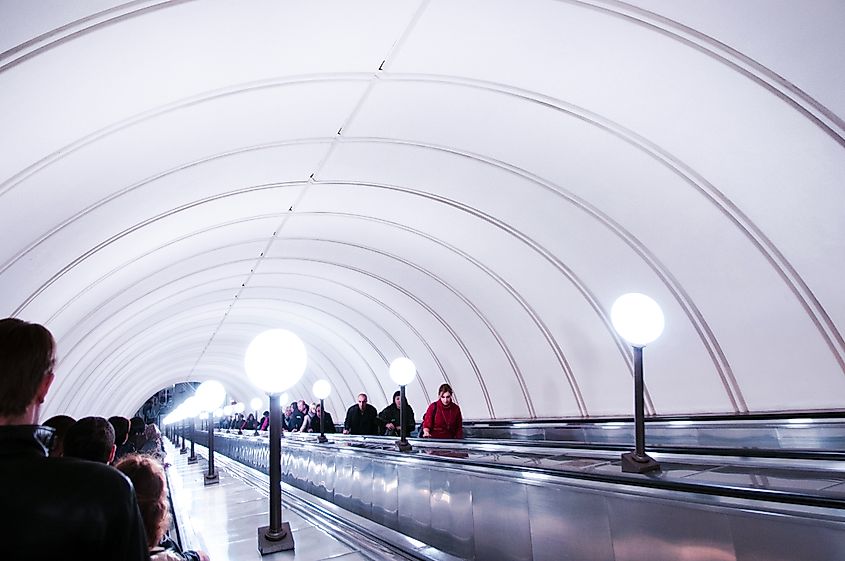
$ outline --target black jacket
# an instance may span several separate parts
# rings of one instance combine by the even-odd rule
[[[368,403],[362,413],[359,406],[355,404],[348,409],[344,425],[344,429],[349,430],[352,435],[379,435],[379,423],[376,409]]]
[[[125,561],[148,560],[149,554],[143,525],[132,484],[122,473],[104,464],[68,458],[47,458],[47,452],[53,432],[51,428],[36,426],[0,426],[0,504],[4,513],[0,527],[0,541],[3,545],[3,558],[18,561],[45,561],[83,559],[104,559]]]
[[[326,411],[323,413],[324,433],[335,433],[336,431],[334,424],[333,418],[329,412]],[[309,430],[312,432],[320,433],[320,419],[318,415],[315,415],[311,420],[309,426]]]
[[[393,403],[381,411],[378,416],[383,426],[389,423],[395,424],[396,428],[394,432],[390,432],[389,436],[399,436],[400,416],[400,409]],[[409,436],[414,430],[416,426],[413,410],[409,404],[405,403],[404,411],[405,417],[405,437]]]

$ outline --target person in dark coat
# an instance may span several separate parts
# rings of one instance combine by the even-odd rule
[[[390,436],[400,436],[400,407],[401,395],[400,391],[396,391],[393,396],[393,402],[380,412],[378,416],[382,424],[385,428],[385,435]],[[415,428],[414,411],[405,399],[404,412],[405,435],[408,436]]]
[[[40,561],[74,558],[99,559],[119,559],[123,561],[146,561],[150,558],[145,537],[145,530],[132,485],[127,478],[112,468],[103,464],[70,458],[47,458],[54,429],[37,425],[39,414],[54,378],[55,342],[51,333],[41,325],[28,323],[15,318],[0,319],[0,503],[4,513],[0,534],[3,544],[3,559],[22,559]]]
[[[380,435],[380,428],[377,411],[372,405],[368,404],[368,398],[366,394],[362,393],[358,395],[357,404],[350,407],[347,412],[344,427],[343,434],[364,435]]]
[[[309,432],[320,433],[320,415],[321,409],[320,404],[316,404],[315,409],[315,415],[309,425]],[[323,414],[323,433],[335,433],[336,431],[333,419],[330,413],[326,411]]]

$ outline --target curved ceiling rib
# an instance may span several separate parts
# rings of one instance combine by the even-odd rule
[[[587,110],[541,94],[502,84],[497,84],[453,76],[429,76],[393,74],[383,80],[447,83],[451,85],[461,85],[499,93],[542,105],[583,120],[608,132],[624,142],[628,142],[671,170],[711,200],[716,207],[728,217],[767,258],[810,316],[845,374],[845,340],[824,308],[795,269],[767,237],[744,213],[698,173],[649,140],[622,126]],[[58,153],[62,157],[90,142],[149,118],[197,103],[209,101],[221,96],[241,93],[260,87],[288,86],[316,80],[349,79],[342,77],[294,77],[277,83],[233,87],[224,93],[218,92],[205,93],[190,100],[182,100],[135,117],[79,140]],[[719,371],[719,375],[736,412],[747,411],[747,406],[725,356],[702,317],[688,299],[680,300],[684,295],[677,282],[669,285],[698,329]],[[164,172],[112,195],[109,200],[171,173],[218,158],[251,150],[244,147],[224,154],[217,154],[200,161],[187,163],[179,168]],[[492,163],[496,161],[451,147],[427,146]],[[426,144],[398,139],[367,139],[343,138],[341,142],[372,141],[376,140],[422,146]],[[571,202],[581,205],[596,216],[609,221],[584,201],[570,198]],[[564,193],[564,189],[535,177],[539,185]],[[283,145],[306,143],[309,139],[284,140]],[[635,239],[617,224],[612,224],[630,241]],[[0,187],[0,196],[15,183],[4,182]],[[671,282],[671,274],[661,269],[660,273],[666,283]],[[502,161],[495,164],[514,171],[518,169]],[[630,353],[620,339],[619,344],[630,361]],[[88,212],[107,201],[101,201],[84,211]],[[528,171],[518,170],[523,177],[531,177]],[[648,255],[656,267],[659,263],[654,256]],[[645,257],[645,247],[641,246],[638,251]],[[11,263],[5,263],[0,270],[1,274]],[[335,138],[319,139],[330,144]],[[258,149],[273,146],[265,144]],[[13,313],[20,314],[22,307]]]

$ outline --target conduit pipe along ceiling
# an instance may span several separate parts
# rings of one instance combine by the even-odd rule
[[[621,293],[642,292],[657,300],[666,315],[666,332],[648,351],[646,411],[651,414],[728,413],[841,409],[845,400],[845,246],[845,72],[845,4],[837,0],[794,2],[712,0],[708,2],[565,0],[323,2],[163,0],[60,2],[3,0],[0,11],[0,313],[47,324],[59,340],[57,378],[43,415],[132,413],[150,393],[181,380],[220,379],[239,401],[259,394],[243,373],[244,350],[255,335],[271,327],[295,331],[308,346],[308,370],[290,396],[308,398],[314,381],[326,378],[334,389],[325,407],[338,415],[364,390],[376,406],[388,404],[394,388],[387,373],[390,359],[407,355],[418,366],[419,382],[408,386],[408,400],[419,414],[442,382],[450,382],[468,419],[630,415],[632,354],[610,325],[609,308]]]

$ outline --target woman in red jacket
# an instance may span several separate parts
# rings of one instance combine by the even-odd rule
[[[453,390],[449,384],[442,384],[438,390],[439,399],[430,404],[423,417],[422,429],[424,438],[463,439],[462,423],[462,416],[460,408],[453,400]]]

